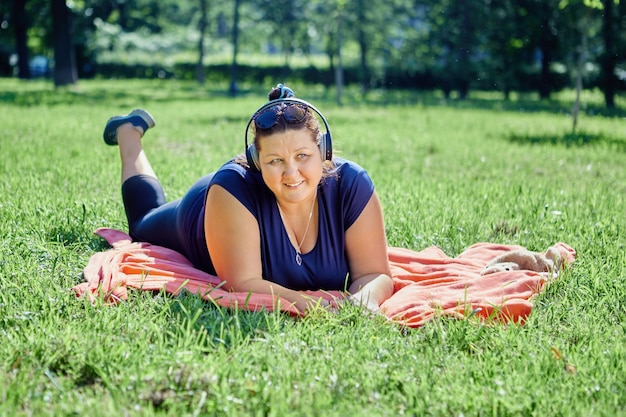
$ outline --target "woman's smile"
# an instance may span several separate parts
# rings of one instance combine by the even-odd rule
[[[300,181],[296,183],[285,183],[286,186],[291,188],[295,188],[297,187],[303,183],[304,183],[304,181]]]
[[[268,188],[272,191],[278,201],[284,206],[305,204],[307,207],[312,195],[316,193],[323,174],[323,163],[317,143],[309,131],[302,129],[275,133],[260,140],[259,157],[263,179]]]

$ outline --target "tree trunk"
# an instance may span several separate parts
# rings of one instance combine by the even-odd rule
[[[462,101],[468,98],[470,89],[472,68],[470,59],[473,42],[471,37],[474,32],[472,22],[472,5],[466,0],[458,3],[460,10],[460,14],[462,33],[463,34],[460,38],[459,51],[459,62],[460,66],[458,86],[459,97]]]
[[[541,99],[549,99],[553,88],[552,83],[552,77],[550,67],[552,63],[554,36],[551,31],[552,22],[551,17],[552,12],[549,4],[543,3],[541,6],[540,13],[542,14],[541,21],[540,45],[541,55],[541,70],[539,86],[539,94]]]
[[[335,65],[334,52],[329,48],[327,48],[326,52],[328,56],[329,62],[329,66],[327,75],[324,78],[324,86],[328,89],[332,85],[332,81],[334,77],[335,71]]]
[[[198,60],[196,68],[196,77],[197,81],[201,86],[205,83],[204,60],[204,40],[206,32],[207,24],[207,0],[201,0],[199,5],[200,9],[199,33],[198,50]]]
[[[585,58],[587,47],[588,18],[583,18],[580,25],[580,29],[581,41],[579,47],[576,72],[576,94],[575,101],[572,113],[572,133],[575,134],[577,128],[579,112],[580,112],[580,103],[583,86],[583,77]]]
[[[337,24],[337,45],[336,49],[337,53],[337,64],[335,68],[335,83],[337,96],[336,97],[336,101],[338,105],[342,106],[342,98],[344,82],[344,71],[342,57],[342,17],[338,15]]]
[[[54,48],[55,63],[54,70],[54,83],[56,87],[75,84],[78,78],[77,74],[71,28],[71,15],[69,10],[66,6],[65,0],[51,0],[51,6],[53,26]]]
[[[611,109],[615,108],[615,97],[617,89],[618,80],[615,71],[617,65],[618,53],[618,49],[616,44],[617,40],[617,32],[615,28],[616,25],[614,16],[615,12],[614,0],[603,0],[604,11],[603,16],[602,36],[604,44],[604,52],[600,59],[601,76],[600,74],[601,83],[600,87],[603,92],[606,106]]]
[[[366,93],[371,86],[370,72],[367,59],[368,51],[368,45],[366,32],[367,22],[365,11],[367,5],[364,0],[360,0],[358,6],[358,32],[357,37],[360,50],[360,79],[362,91]]]
[[[534,41],[534,35],[538,35],[537,46],[541,54],[540,71],[538,83],[536,87],[541,99],[549,99],[553,88],[552,74],[550,69],[552,62],[556,42],[555,37],[552,32],[555,1],[535,0],[518,0],[525,14],[533,15],[537,20],[537,27],[527,28],[533,35],[533,49],[535,48]],[[532,86],[535,87],[534,81]]]
[[[126,2],[122,1],[116,1],[118,13],[118,23],[122,31],[127,31],[128,27],[127,23],[128,23],[126,7]]]
[[[31,77],[29,63],[29,51],[27,43],[28,18],[25,9],[26,0],[14,0],[14,7],[15,32],[16,42],[16,50],[18,58],[18,78],[23,79],[28,79]]]
[[[238,88],[237,89],[238,67],[237,59],[238,49],[239,25],[239,8],[241,0],[234,0],[234,12],[232,34],[232,44],[233,50],[231,70],[231,81],[229,91],[232,96],[236,96]]]

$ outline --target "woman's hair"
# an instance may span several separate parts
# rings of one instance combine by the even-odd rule
[[[305,116],[301,122],[295,123],[288,123],[283,116],[277,116],[277,121],[273,126],[267,129],[258,129],[255,122],[251,123],[250,129],[253,136],[253,143],[260,152],[260,139],[267,136],[289,130],[296,130],[305,129],[309,130],[312,136],[312,140],[317,141],[320,136],[320,124],[316,116],[314,111],[307,106],[297,104],[306,110]],[[288,90],[291,94],[287,97],[285,97],[285,87],[282,85],[271,89],[268,95],[269,101],[278,100],[283,98],[295,97],[292,90]],[[275,106],[284,106],[279,100]]]
[[[265,129],[258,129],[254,121],[249,125],[250,132],[253,136],[253,143],[259,153],[261,151],[260,140],[265,137],[290,130],[301,130],[305,129],[309,131],[311,135],[311,140],[315,141],[318,145],[322,135],[320,131],[320,123],[316,116],[316,113],[309,107],[303,104],[295,104],[301,106],[306,110],[305,115],[302,121],[297,123],[288,123],[283,116],[277,116],[276,123],[269,128]],[[268,95],[270,101],[285,98],[285,91],[286,87],[281,84],[277,87],[272,88]],[[326,178],[331,175],[334,168],[332,161],[324,161],[323,166],[323,174],[322,179]],[[248,166],[246,155],[239,155],[234,159],[238,164]],[[290,97],[295,97],[292,90],[287,88],[290,93]],[[275,106],[283,106],[284,104],[278,101]]]

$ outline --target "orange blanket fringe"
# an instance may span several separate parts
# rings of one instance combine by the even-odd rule
[[[419,327],[435,316],[442,315],[463,318],[471,315],[486,320],[496,319],[507,322],[523,323],[532,310],[532,300],[556,274],[523,270],[499,272],[481,276],[481,270],[490,260],[508,251],[525,249],[521,246],[486,243],[476,243],[454,258],[450,258],[437,247],[430,247],[418,252],[406,249],[390,247],[388,251],[394,285],[394,294],[381,305],[381,310],[391,320],[410,327]],[[286,300],[270,295],[227,291],[222,288],[219,278],[194,268],[186,258],[172,250],[143,242],[133,242],[125,232],[101,227],[95,233],[108,241],[112,249],[94,254],[84,269],[85,281],[71,288],[78,297],[87,296],[92,303],[98,299],[114,304],[128,297],[127,288],[151,291],[164,290],[174,296],[184,289],[221,306],[255,311],[263,309],[270,311],[277,309],[299,317],[304,314]],[[567,266],[574,262],[576,251],[565,243],[558,243],[552,247],[560,253],[563,265]],[[334,300],[343,298],[344,294],[336,291],[307,291],[306,293]]]

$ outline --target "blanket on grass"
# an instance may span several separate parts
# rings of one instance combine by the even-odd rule
[[[488,243],[476,243],[452,259],[439,248],[430,247],[420,251],[390,247],[388,253],[394,285],[394,294],[381,305],[381,310],[389,319],[410,327],[419,327],[435,316],[442,315],[460,318],[476,316],[483,320],[523,323],[531,312],[533,298],[543,290],[546,283],[556,278],[560,270],[574,262],[576,251],[565,243],[557,243],[544,252],[531,252],[520,246]],[[143,242],[133,242],[125,232],[101,227],[95,233],[105,239],[112,247],[91,257],[83,272],[85,281],[71,288],[78,297],[86,296],[93,302],[100,299],[106,303],[116,303],[128,298],[127,288],[150,291],[164,290],[173,295],[179,294],[183,289],[221,306],[254,311],[264,309],[270,311],[279,309],[297,317],[304,314],[288,302],[269,295],[227,291],[221,288],[220,278],[196,269],[184,256],[172,250]],[[526,264],[513,262],[520,257],[545,258],[546,253],[551,255],[549,268],[523,269]],[[308,291],[307,294],[321,296],[331,301],[343,298],[345,294],[334,291]]]

